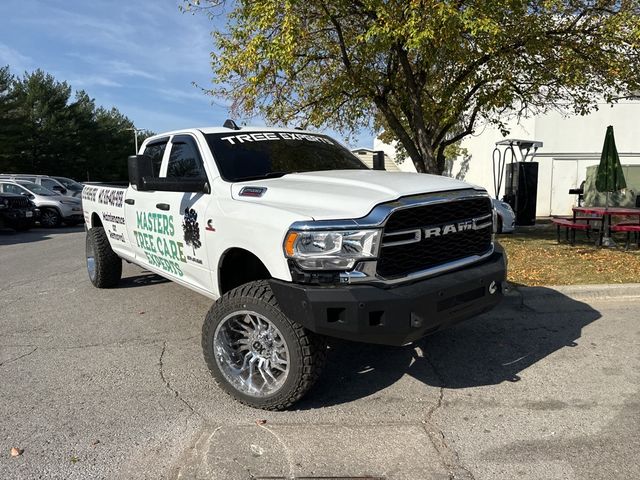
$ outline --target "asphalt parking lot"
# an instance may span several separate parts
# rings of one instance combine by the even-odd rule
[[[640,297],[593,295],[582,298],[542,288],[534,295],[512,294],[500,309],[404,348],[390,348],[333,341],[327,370],[318,384],[294,411],[272,413],[239,406],[213,385],[200,351],[200,327],[210,300],[128,264],[119,288],[98,291],[89,283],[84,266],[84,231],[80,228],[64,228],[50,231],[38,229],[20,235],[0,230],[0,479],[174,478],[215,479],[348,477],[398,479],[640,479]],[[12,446],[25,450],[18,458],[9,456]]]

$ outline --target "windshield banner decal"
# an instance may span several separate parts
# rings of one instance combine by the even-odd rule
[[[257,132],[253,133],[241,134],[222,137],[220,139],[228,142],[233,145],[248,142],[272,141],[287,140],[304,140],[314,142],[318,142],[333,145],[334,143],[329,139],[325,137],[309,134],[286,132]]]

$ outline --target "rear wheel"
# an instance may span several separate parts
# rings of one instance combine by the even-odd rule
[[[99,288],[109,288],[114,286],[119,282],[122,272],[122,260],[115,254],[110,245],[107,236],[103,227],[94,227],[87,232],[86,241],[86,253],[87,269],[89,277],[93,285]]]
[[[252,407],[270,410],[281,410],[289,407],[299,400],[317,380],[324,365],[326,356],[326,344],[323,338],[305,329],[285,316],[280,309],[267,281],[256,281],[241,286],[228,292],[211,307],[203,327],[202,344],[204,356],[211,373],[218,385],[237,400]]]
[[[57,210],[48,208],[42,210],[40,220],[41,226],[48,228],[54,228],[59,226],[61,222],[61,217]]]

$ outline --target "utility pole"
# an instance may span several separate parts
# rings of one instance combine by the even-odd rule
[[[126,129],[128,130],[132,130],[134,133],[134,141],[135,149],[134,154],[136,154],[137,156],[138,150],[138,140],[137,135],[139,131],[143,131],[141,129],[137,129],[134,127]]]

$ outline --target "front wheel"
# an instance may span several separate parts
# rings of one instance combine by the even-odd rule
[[[43,209],[41,213],[40,222],[43,227],[50,228],[54,228],[59,226],[61,222],[61,217],[57,210],[50,208],[46,208],[48,209]]]
[[[211,373],[217,384],[238,401],[253,407],[269,410],[282,410],[294,404],[308,391],[318,378],[325,362],[326,354],[326,344],[323,338],[305,329],[285,316],[281,310],[267,281],[255,281],[232,290],[216,301],[208,313],[203,327],[202,342],[204,356]]]
[[[105,231],[103,227],[93,227],[87,232],[86,241],[86,258],[88,275],[93,285],[99,288],[109,288],[114,286],[119,282],[122,272],[122,261],[112,249],[110,245]]]

